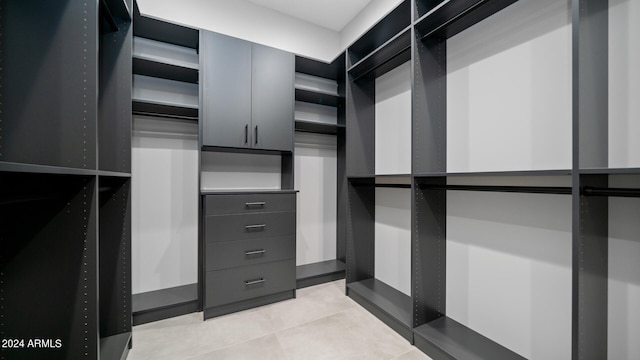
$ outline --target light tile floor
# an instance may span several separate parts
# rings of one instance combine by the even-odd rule
[[[133,327],[133,349],[129,352],[128,360],[193,360],[226,359],[274,359],[293,360],[338,359],[431,360],[407,341],[344,294],[345,282],[342,280],[297,290],[298,298],[203,321],[201,312]]]

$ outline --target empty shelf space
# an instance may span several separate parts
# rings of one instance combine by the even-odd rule
[[[196,84],[198,83],[198,69],[165,63],[154,60],[138,57],[133,57],[133,72],[134,74],[160,78]]]
[[[129,332],[124,333],[102,338],[100,340],[100,360],[122,360],[126,359],[129,351],[129,346],[131,338],[131,333]]]
[[[344,106],[344,98],[337,95],[332,94],[313,90],[309,90],[300,88],[295,88],[295,100],[305,102],[334,107],[340,106]]]
[[[344,125],[336,124],[323,123],[310,121],[299,120],[295,120],[295,131],[323,134],[335,135],[341,127],[343,130],[345,127]]]
[[[385,43],[347,70],[354,81],[372,72],[374,77],[378,77],[411,59],[411,28],[408,27]]]
[[[516,2],[518,0],[446,0],[428,12],[417,21],[415,29],[419,32],[423,39],[428,37],[449,38]]]
[[[415,345],[421,350],[434,359],[454,359],[463,360],[467,359],[471,360],[486,359],[525,359],[525,358],[502,346],[448,317],[444,316],[414,329],[414,335]]]
[[[134,36],[140,37],[190,48],[197,49],[199,44],[199,30],[151,18],[141,15],[136,3],[134,13]]]
[[[348,296],[353,299],[375,315],[397,332],[409,340],[412,338],[412,320],[411,315],[412,303],[410,297],[388,285],[374,278],[364,280],[347,284]]]
[[[149,101],[147,100],[140,100],[134,99],[132,106],[133,114],[140,115],[146,115],[163,117],[186,120],[198,121],[198,107],[189,107],[182,105]]]
[[[136,325],[198,311],[198,291],[197,284],[189,284],[181,286],[164,289],[137,294],[133,294],[132,299],[133,324]]]
[[[344,278],[345,274],[345,263],[338,260],[330,260],[321,262],[296,266],[297,288],[311,286]]]

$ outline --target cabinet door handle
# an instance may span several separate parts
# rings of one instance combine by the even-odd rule
[[[256,124],[255,129],[255,140],[254,144],[256,144],[257,146],[258,142],[258,127]]]
[[[248,142],[248,124],[246,124],[245,127],[245,141],[244,141],[246,145]]]
[[[246,250],[245,255],[250,256],[250,255],[254,255],[265,254],[266,253],[266,249],[260,249],[262,250],[247,251]]]
[[[259,278],[261,279],[251,280],[245,281],[245,286],[249,286],[258,284],[266,282],[264,278]]]
[[[266,204],[266,202],[246,202],[245,205],[246,207],[257,206],[265,206]]]
[[[261,229],[266,227],[266,224],[258,224],[254,225],[247,225],[244,227],[248,230],[255,229]]]

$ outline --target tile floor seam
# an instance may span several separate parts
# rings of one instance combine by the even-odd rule
[[[278,342],[278,343],[282,349],[284,353],[287,360],[291,360],[291,358],[289,354],[282,343],[281,339],[278,333],[279,332],[275,332],[276,339]]]
[[[333,313],[327,314],[315,319],[310,320],[291,326],[287,327],[277,330],[274,329],[275,332],[279,332],[292,329],[300,326],[309,324],[313,322],[327,318],[331,316],[351,310],[352,308],[348,309],[345,309],[337,311]],[[354,302],[355,305],[360,306],[358,303]],[[348,298],[349,297],[345,295],[345,297],[347,297]]]

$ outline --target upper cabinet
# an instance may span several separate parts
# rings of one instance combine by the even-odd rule
[[[284,151],[292,151],[293,146],[294,82],[294,55],[280,50],[211,32],[202,31],[200,38],[200,65],[202,145],[214,147]]]

